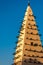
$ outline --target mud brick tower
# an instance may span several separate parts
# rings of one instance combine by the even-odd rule
[[[33,14],[32,10],[30,6],[30,4],[29,2],[25,13],[25,14],[23,22],[21,27],[19,36],[17,36],[18,40],[16,43],[17,43],[16,51],[17,52],[13,53],[14,57],[14,64],[11,65],[43,65],[43,49],[41,44],[40,35],[38,32],[38,28],[36,27],[38,27],[35,21],[35,16]]]

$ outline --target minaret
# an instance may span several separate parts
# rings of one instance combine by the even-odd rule
[[[12,65],[43,65],[43,51],[40,38],[40,34],[38,32],[38,27],[37,29],[38,25],[37,27],[35,20],[35,16],[33,14],[32,10],[30,6],[30,4],[29,2],[25,13],[25,14],[23,22],[21,27],[19,36],[17,36],[18,38],[17,47],[16,48],[16,52],[14,54],[14,64]]]

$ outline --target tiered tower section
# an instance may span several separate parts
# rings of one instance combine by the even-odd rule
[[[37,27],[35,20],[35,16],[33,14],[31,7],[28,5],[24,18],[20,32],[20,35],[16,37],[18,37],[17,47],[16,48],[16,52],[14,54],[14,64],[12,65],[32,65],[30,64],[37,65],[43,65],[43,51],[40,39],[40,34],[38,32],[38,27],[37,29],[38,25]]]

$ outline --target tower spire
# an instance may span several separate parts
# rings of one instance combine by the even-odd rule
[[[38,28],[37,28],[35,20],[33,14],[32,10],[30,6],[30,0],[29,0],[27,9],[26,10],[25,14],[22,25],[20,29],[20,33],[18,37],[17,35],[18,41],[15,43],[17,44],[16,48],[16,52],[13,53],[14,57],[14,64],[12,65],[43,65],[43,51],[41,43],[40,38],[38,31]]]
[[[30,0],[28,2],[28,6],[30,6]]]

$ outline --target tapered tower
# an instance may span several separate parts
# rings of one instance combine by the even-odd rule
[[[25,13],[24,19],[20,30],[20,35],[16,37],[18,37],[18,41],[15,43],[17,43],[16,52],[14,54],[14,64],[12,65],[43,65],[43,51],[40,38],[40,34],[38,32],[38,28],[36,27],[38,27],[35,21],[35,16],[34,16],[31,8],[29,2]]]

